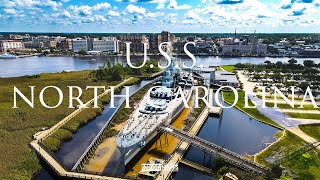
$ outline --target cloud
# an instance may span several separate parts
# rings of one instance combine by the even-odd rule
[[[186,4],[178,5],[177,1],[175,0],[170,0],[168,5],[168,9],[182,10],[183,9],[190,9],[193,7],[191,6]]]
[[[88,16],[92,14],[92,9],[91,7],[87,5],[79,6],[74,6],[73,5],[69,6],[70,9],[74,11],[74,13],[75,13],[81,16]]]
[[[189,11],[185,14],[185,18],[189,20],[194,20],[200,23],[206,23],[206,21],[197,14],[199,13],[195,13],[195,12],[191,10]]]
[[[60,15],[61,17],[66,18],[70,18],[71,16],[70,12],[66,10],[64,10]]]
[[[120,13],[116,11],[110,10],[109,11],[107,15],[115,17],[119,17],[120,15]]]
[[[111,5],[109,3],[105,2],[103,3],[99,3],[93,6],[92,9],[97,11],[101,10],[105,10],[111,7]]]
[[[135,14],[133,13],[141,14],[145,14],[146,13],[146,9],[142,7],[135,6],[135,5],[130,4],[126,7],[126,11],[129,13]]]
[[[10,15],[15,15],[16,14],[16,10],[14,9],[9,9],[5,8],[4,10],[3,8],[3,12]]]

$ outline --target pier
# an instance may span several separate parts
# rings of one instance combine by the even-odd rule
[[[181,163],[192,168],[197,170],[200,171],[204,172],[208,174],[212,175],[213,173],[211,169],[206,167],[190,161],[185,159],[181,159],[180,162]]]
[[[185,141],[182,141],[177,147],[176,149],[177,151],[171,156],[169,160],[166,161],[166,165],[170,165],[168,166],[173,167],[176,165],[181,161],[183,156],[189,147],[190,145],[190,143]],[[193,125],[189,131],[189,134],[196,135],[198,135],[197,134],[205,122],[209,114],[208,108],[206,107],[199,116],[196,121]],[[158,175],[156,178],[158,180],[169,179],[173,171],[173,169],[163,169]]]
[[[224,148],[206,140],[200,138],[196,136],[180,130],[168,125],[166,126],[160,126],[159,129],[164,132],[181,139],[182,140],[191,144],[210,154],[215,155],[236,166],[246,171],[253,173],[257,175],[265,175],[266,173],[269,169],[265,167],[247,159],[240,155]]]
[[[72,172],[68,171],[56,160],[43,148],[41,146],[39,143],[49,136],[66,123],[86,108],[82,107],[80,107],[80,108],[76,110],[56,124],[50,128],[44,131],[37,133],[33,136],[34,140],[30,143],[30,145],[36,152],[46,163],[58,176],[70,178],[85,179],[116,180],[121,180],[121,178],[117,178],[98,175],[94,175],[82,173]],[[92,143],[91,143],[89,147],[92,147],[88,150],[87,148],[86,154],[88,154],[88,152],[92,152],[92,149],[91,149],[98,139],[98,135]],[[132,79],[132,77],[125,80],[117,85],[116,88],[123,86],[124,84]],[[99,99],[109,93],[110,93],[110,88],[99,95],[98,98]],[[92,99],[85,103],[86,107],[87,106],[91,105],[94,101],[94,99]],[[98,134],[100,138],[103,133],[103,131],[101,130]],[[86,155],[83,155],[82,160],[85,159]]]
[[[210,89],[209,94],[209,103],[211,106],[210,108],[209,106],[208,112],[209,110],[209,114],[216,115],[220,116],[221,115],[223,110],[222,108],[217,106],[213,106],[214,103],[213,102],[214,97],[212,96],[214,96],[213,89]]]
[[[166,161],[166,165],[173,167],[183,160],[183,156],[191,144],[210,154],[219,156],[226,161],[246,171],[259,175],[265,175],[269,169],[245,158],[235,153],[217,145],[213,143],[202,139],[196,136],[210,113],[221,115],[223,108],[211,106],[213,107],[206,107],[202,112],[188,133],[167,125],[168,126],[160,126],[159,130],[181,139],[182,141],[178,146],[176,152],[172,155],[168,161]],[[174,169],[169,170],[165,169],[158,174],[157,179],[161,180],[162,179],[169,179]],[[214,90],[210,89],[209,98],[209,102],[212,106],[213,102],[213,91]],[[190,167],[206,172],[207,170],[197,165],[197,168],[194,164]]]

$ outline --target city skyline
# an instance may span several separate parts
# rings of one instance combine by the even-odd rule
[[[236,28],[239,33],[247,33],[255,30],[259,33],[320,33],[317,28],[320,24],[319,20],[320,0],[274,0],[270,1],[262,0],[201,0],[191,1],[169,0],[112,0],[107,1],[93,0],[88,2],[84,1],[66,0],[1,0],[0,11],[0,32],[22,32],[93,33],[151,33],[166,30],[175,33],[183,32],[202,33],[232,33]]]

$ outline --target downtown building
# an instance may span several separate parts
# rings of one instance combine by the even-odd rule
[[[77,38],[75,39],[73,39],[72,42],[72,49],[74,53],[77,53],[81,51],[81,50],[85,50],[85,51],[89,50],[88,47],[88,41],[87,39]]]
[[[144,52],[144,43],[147,43],[147,49],[149,49],[149,41],[146,35],[144,34],[123,34],[119,36],[119,41],[120,39],[119,46],[119,50],[122,51],[126,51],[126,42],[131,42],[130,47],[130,51],[133,52]]]
[[[263,56],[267,54],[267,51],[268,47],[266,44],[262,44],[256,36],[252,38],[250,36],[246,35],[242,36],[244,37],[239,38],[235,38],[231,44],[230,41],[226,44],[221,45],[222,50],[221,54],[224,55],[228,56],[232,56],[237,55],[235,56],[242,55],[256,55]]]
[[[102,37],[102,39],[100,40],[97,38],[93,39],[92,42],[92,51],[108,52],[111,53],[118,53],[119,51],[119,41],[114,37]]]
[[[0,52],[3,53],[3,52],[5,53],[9,51],[13,51],[20,50],[24,48],[23,42],[20,40],[0,40]]]

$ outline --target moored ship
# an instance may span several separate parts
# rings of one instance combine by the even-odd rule
[[[125,165],[129,163],[142,149],[158,135],[157,128],[162,124],[171,124],[181,113],[185,107],[185,102],[189,102],[194,81],[193,78],[192,73],[181,71],[181,68],[174,58],[172,63],[162,75],[162,80],[156,83],[156,86],[152,89],[151,93],[144,96],[133,113],[120,132],[117,137],[117,146],[122,154],[122,164]]]
[[[11,54],[5,53],[6,54],[2,54],[0,55],[0,59],[14,59],[18,57],[16,56]]]

